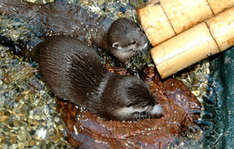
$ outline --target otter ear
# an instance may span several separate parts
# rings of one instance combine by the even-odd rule
[[[120,44],[118,43],[120,42],[114,42],[112,45],[113,48],[118,48]]]

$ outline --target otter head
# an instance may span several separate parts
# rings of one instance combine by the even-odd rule
[[[104,106],[106,107],[108,112],[107,114],[110,119],[115,120],[129,120],[133,121],[142,119],[151,118],[158,118],[162,116],[163,115],[163,111],[161,105],[158,104],[154,98],[147,85],[141,80],[135,77],[129,76],[125,76],[121,80],[117,80],[119,81],[116,87],[114,92],[110,93],[112,94],[112,98],[108,101],[111,106]]]
[[[108,31],[108,45],[112,54],[120,60],[120,61],[125,62],[127,59],[136,54],[137,51],[140,51],[148,47],[149,43],[147,38],[145,34],[141,28],[134,22],[128,19],[124,18],[120,18],[112,23]]]

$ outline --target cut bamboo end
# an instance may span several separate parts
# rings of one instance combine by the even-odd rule
[[[202,23],[172,38],[165,42],[160,44],[157,46],[151,49],[151,54],[158,71],[161,77],[161,78],[165,78],[176,72],[177,72],[209,56],[215,54],[219,52],[218,46],[212,37],[206,24]]]
[[[176,33],[179,33],[186,30],[195,25],[203,21],[208,18],[213,16],[213,14],[211,10],[207,1],[208,0],[160,0],[162,7],[166,13]],[[153,21],[155,20],[150,20]]]
[[[211,33],[220,48],[221,51],[225,50],[230,47],[234,45],[234,7],[212,18],[205,22],[208,24]]]
[[[152,3],[141,9],[138,9],[138,13],[139,19],[146,34],[149,40],[153,46],[154,46],[159,43],[174,36],[175,34],[175,33],[172,27],[169,22],[167,17],[164,12],[162,8],[159,4],[156,3]]]
[[[208,2],[211,8],[215,15],[223,11],[228,8],[230,8],[234,6],[234,0],[208,0]]]

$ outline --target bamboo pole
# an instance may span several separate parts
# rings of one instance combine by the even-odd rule
[[[185,68],[211,55],[215,54],[219,52],[219,49],[215,41],[211,35],[207,25],[206,23],[201,23],[186,31],[162,43],[151,49],[151,55],[153,59],[161,78],[165,78],[172,74]]]
[[[152,45],[154,46],[176,35],[209,18],[214,16],[223,11],[234,6],[234,0],[154,0],[144,7],[140,8],[137,10],[139,18],[143,28],[147,35]]]
[[[188,29],[193,26],[203,21],[208,18],[213,16],[212,10],[211,10],[207,1],[205,0],[160,0],[162,8],[163,8],[171,23],[174,29],[177,34]]]
[[[234,6],[234,0],[207,0],[211,8],[215,15],[225,10],[226,9],[230,8]]]
[[[155,5],[150,4],[145,7],[138,10],[139,17],[142,25],[149,39],[154,47],[151,50],[151,55],[161,77],[161,78],[165,78],[209,56],[220,52],[234,45],[234,0],[164,0],[159,0],[161,1],[154,4]],[[214,14],[218,15],[213,16]]]
[[[206,21],[206,22],[208,25],[210,31],[212,35],[216,41],[221,51],[225,50],[230,47],[234,45],[234,7],[230,9],[229,9],[222,13]]]
[[[141,9],[138,9],[139,19],[141,23],[142,21],[142,26],[148,38],[153,46],[154,46],[162,41],[174,36],[175,34],[175,33],[170,23],[161,6],[156,2],[157,3],[152,3]]]

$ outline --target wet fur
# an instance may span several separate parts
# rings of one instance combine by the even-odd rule
[[[66,0],[58,0],[53,3],[50,3],[42,6],[40,5],[32,4],[18,0],[0,0],[0,13],[4,15],[22,18],[27,22],[32,25],[37,27],[42,33],[47,34],[52,32],[53,35],[63,35],[72,36],[77,38],[83,41],[91,44],[106,50],[113,54],[117,58],[122,62],[127,61],[129,57],[135,55],[138,51],[142,50],[148,46],[148,41],[145,34],[141,29],[135,22],[125,18],[121,18],[113,22],[110,22],[110,18],[103,16],[99,16],[90,12],[82,7],[69,4]],[[113,47],[114,43],[117,43],[118,47]]]
[[[122,112],[118,113],[122,108],[137,109],[148,107],[151,111],[153,106],[157,105],[157,104],[148,87],[143,81],[133,76],[123,76],[112,73],[106,70],[102,64],[94,48],[88,46],[79,40],[60,36],[56,36],[54,37],[49,37],[46,41],[39,44],[34,50],[40,51],[39,62],[39,66],[42,78],[57,97],[62,99],[69,100],[74,103],[86,107],[89,111],[102,117],[108,120],[137,120],[137,115],[131,111],[127,113]],[[150,117],[159,117],[160,112]],[[146,112],[151,112],[149,111],[143,110]]]
[[[0,12],[7,15],[12,15],[21,16],[30,22],[30,24],[39,26],[46,31],[52,30],[56,33],[65,35],[70,34],[78,38],[78,39],[71,38],[67,36],[57,36],[49,37],[43,42],[36,46],[33,50],[34,55],[39,63],[42,77],[54,94],[59,98],[72,101],[73,103],[85,106],[89,111],[106,119],[117,120],[135,120],[139,117],[136,108],[141,113],[143,108],[145,111],[144,118],[152,118],[161,116],[162,111],[159,107],[157,112],[152,112],[153,106],[157,104],[148,88],[144,82],[132,76],[121,76],[108,72],[101,63],[98,56],[93,48],[88,46],[84,41],[90,40],[95,46],[107,49],[122,62],[125,61],[137,51],[145,47],[148,43],[145,35],[137,24],[127,18],[122,18],[114,21],[110,27],[102,26],[101,19],[90,14],[80,7],[74,7],[62,1],[56,1],[53,3],[42,6],[30,4],[21,1],[11,0],[13,1],[0,0]],[[90,38],[86,37],[90,34]],[[146,114],[150,112],[152,114]]]

